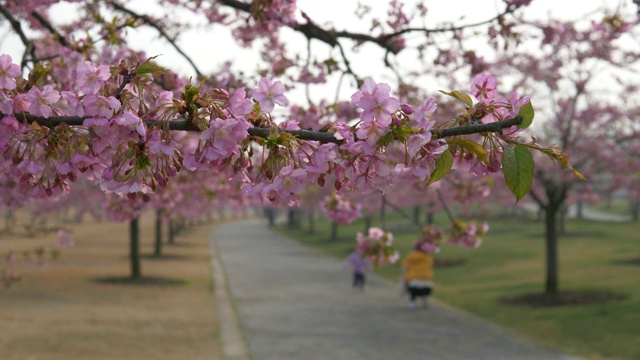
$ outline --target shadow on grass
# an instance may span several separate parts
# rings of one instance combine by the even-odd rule
[[[162,245],[164,246],[169,247],[175,247],[179,248],[184,247],[204,247],[209,245],[207,244],[203,245],[198,243],[182,242],[176,242],[172,243],[168,243]]]
[[[122,285],[145,286],[181,286],[186,284],[185,280],[167,278],[159,277],[148,277],[134,278],[127,276],[109,276],[105,277],[102,277],[90,279],[93,281],[98,283],[114,285]]]
[[[606,235],[603,231],[570,231],[563,233],[558,233],[558,238],[578,238],[582,237],[586,238],[603,237]],[[542,233],[532,233],[525,236],[532,238],[544,238],[546,234]]]
[[[542,307],[568,306],[582,305],[599,304],[623,300],[628,296],[603,290],[566,290],[555,294],[535,293],[530,293],[500,298],[497,302],[508,305],[535,307],[539,308]]]
[[[640,266],[640,256],[632,258],[628,259],[626,259],[618,260],[614,262],[615,264],[624,265],[633,265]]]
[[[460,259],[440,258],[436,258],[435,261],[435,266],[436,268],[449,267],[461,266],[467,263],[467,259]]]
[[[143,258],[149,260],[179,260],[194,259],[194,256],[178,254],[162,254],[158,256],[154,254],[145,254],[140,256]]]

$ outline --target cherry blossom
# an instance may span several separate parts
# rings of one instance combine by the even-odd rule
[[[472,83],[470,87],[471,92],[480,102],[486,103],[491,100],[494,96],[496,92],[497,80],[493,77],[489,75],[483,73],[475,76]]]
[[[290,103],[284,94],[285,90],[284,85],[279,80],[272,83],[269,79],[263,78],[259,81],[258,88],[253,89],[253,98],[260,103],[262,111],[266,112],[270,112],[274,110],[275,104],[283,106],[286,106]]]
[[[327,196],[320,204],[321,209],[326,216],[337,223],[344,224],[350,223],[361,217],[362,204],[358,203],[354,203],[335,193],[330,196]]]
[[[377,227],[368,228],[368,235],[366,236],[359,231],[356,236],[357,247],[357,251],[364,256],[376,266],[395,263],[399,258],[399,253],[392,247],[393,239],[393,234]]]
[[[104,86],[106,81],[112,76],[108,67],[104,65],[95,66],[90,61],[86,61],[76,68],[77,77],[76,81],[82,91],[86,94],[95,94]]]
[[[16,83],[15,78],[21,75],[21,71],[19,66],[13,63],[11,56],[3,53],[0,57],[0,88],[11,90],[16,89]]]
[[[391,115],[400,108],[400,103],[398,99],[390,96],[390,87],[386,84],[376,84],[373,79],[367,77],[361,90],[352,95],[352,102],[363,110],[360,117],[364,122],[370,122],[375,119],[380,126],[385,127],[390,125],[391,121]]]
[[[32,87],[27,94],[26,99],[30,104],[29,111],[33,115],[45,117],[50,117],[53,113],[52,105],[56,103],[60,98],[60,93],[54,89],[50,84],[43,87],[42,91],[36,87]]]

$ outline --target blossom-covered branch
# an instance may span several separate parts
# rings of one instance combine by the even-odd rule
[[[441,138],[490,132],[500,132],[504,129],[522,124],[522,117],[517,116],[511,119],[500,120],[492,123],[463,125],[450,128],[438,129],[431,129],[430,132],[437,138]],[[333,143],[340,144],[345,141],[335,137],[333,133],[325,132],[317,132],[305,130],[292,130],[282,129],[275,127],[268,128],[260,127],[254,127],[247,130],[250,136],[255,136],[263,138],[267,138],[273,134],[273,132],[290,134],[301,140],[316,141],[323,143]],[[90,116],[54,116],[46,118],[24,113],[15,115],[17,119],[24,119],[31,123],[36,123],[39,125],[53,128],[61,124],[65,124],[71,126],[82,126],[85,120],[93,118]],[[192,122],[184,119],[174,119],[169,121],[151,120],[144,120],[143,122],[147,127],[160,126],[166,126],[169,130],[190,131],[203,131]]]

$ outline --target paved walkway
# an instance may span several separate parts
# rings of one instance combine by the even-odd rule
[[[398,286],[374,276],[368,276],[366,289],[363,293],[350,288],[350,275],[341,262],[272,232],[259,219],[219,225],[212,232],[212,243],[226,273],[227,286],[233,299],[242,334],[230,340],[235,346],[226,357],[235,359],[248,358],[255,360],[357,360],[396,359],[403,360],[424,359],[428,360],[501,359],[518,360],[539,359],[560,360],[577,359],[535,345],[503,329],[432,299],[428,310],[406,308],[406,300],[400,297]],[[238,352],[237,343],[244,343],[248,352]]]

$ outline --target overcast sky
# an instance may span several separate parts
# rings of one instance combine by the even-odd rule
[[[253,50],[238,48],[227,29],[219,26],[214,27],[206,26],[203,18],[199,20],[203,28],[182,33],[178,43],[204,73],[209,73],[226,60],[232,60],[234,69],[250,73],[256,69],[256,62],[259,58]],[[454,21],[460,24],[481,21],[495,16],[502,7],[502,0],[448,0],[446,1],[428,1],[427,25],[430,27],[442,21]],[[353,15],[357,0],[298,0],[298,7],[307,13],[318,24],[332,23],[339,30],[345,29],[357,32],[366,32],[370,25],[370,20],[361,21]],[[614,8],[624,2],[631,4],[631,0],[534,0],[531,6],[525,10],[529,16],[547,17],[550,13],[553,17],[567,19],[578,19],[604,4]],[[193,71],[186,61],[151,29],[140,28],[135,30],[129,30],[129,38],[133,47],[146,50],[147,56],[162,55],[156,61],[187,76],[195,75]],[[392,79],[389,72],[384,69],[379,51],[375,56],[365,51],[361,55],[351,58],[361,76],[370,75],[381,81]],[[6,21],[5,28],[0,34],[0,50],[13,56],[16,62],[21,58],[23,50],[22,44],[15,36],[7,35]],[[285,30],[289,46],[294,49],[306,49],[306,41],[301,35],[289,30]],[[129,7],[142,13],[152,11],[149,0],[135,0],[127,3]],[[72,5],[66,5],[61,1],[53,18],[64,22],[65,14],[73,14]],[[316,41],[313,46],[313,53],[320,59],[326,58],[330,51],[327,46]],[[373,9],[383,14],[386,12],[386,1],[364,2],[383,5]],[[295,94],[287,94],[296,102],[304,101],[304,94],[299,92]],[[353,88],[343,87],[343,99],[353,92]],[[407,7],[414,1],[407,0]]]

